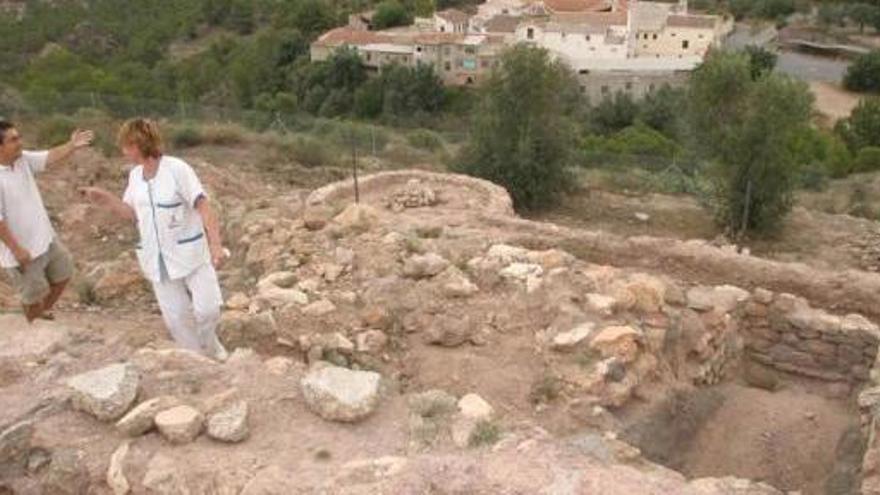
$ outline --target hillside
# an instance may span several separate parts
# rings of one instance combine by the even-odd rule
[[[382,173],[361,178],[361,204],[354,206],[350,180],[312,190],[267,183],[265,177],[227,152],[222,166],[202,159],[209,147],[187,153],[222,208],[227,243],[235,255],[220,274],[228,302],[220,335],[235,354],[221,365],[172,348],[130,254],[131,235],[69,196],[70,183],[92,182],[118,189],[126,172],[97,154],[79,157],[74,165],[40,182],[66,241],[77,255],[79,291],[63,300],[59,321],[27,328],[17,314],[1,315],[3,387],[0,444],[6,489],[16,493],[111,493],[125,482],[134,493],[293,493],[388,494],[614,493],[775,494],[776,489],[844,493],[861,483],[863,445],[857,424],[872,396],[870,378],[880,334],[874,321],[880,276],[854,271],[830,271],[746,256],[705,242],[622,236],[525,220],[513,215],[509,196],[497,186],[467,177],[412,171]],[[208,427],[198,438],[170,426],[145,432],[93,418],[98,403],[124,413],[137,402],[153,400],[153,414],[181,403],[200,412]],[[225,445],[212,423],[216,412],[247,425],[247,439]],[[85,400],[70,378],[93,369],[111,395]],[[873,457],[865,456],[865,487],[872,487]],[[803,456],[767,459],[771,452],[798,450]],[[736,458],[712,447],[719,442],[731,445]],[[121,368],[139,377],[119,380]],[[185,423],[188,431],[198,433],[200,423]],[[764,480],[767,486],[726,476]],[[364,402],[350,402],[355,388]]]

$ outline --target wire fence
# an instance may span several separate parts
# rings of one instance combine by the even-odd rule
[[[394,136],[403,136],[406,144],[424,151],[436,151],[465,143],[469,137],[467,126],[451,126],[438,130],[427,129],[416,126],[390,126],[371,121],[319,117],[303,112],[267,111],[206,104],[183,99],[172,101],[103,94],[99,92],[55,94],[26,100],[0,87],[0,115],[15,120],[42,120],[61,119],[73,126],[83,120],[91,126],[97,118],[108,122],[107,135],[113,134],[109,127],[119,120],[138,116],[164,120],[174,125],[177,139],[185,140],[187,131],[193,133],[193,142],[198,141],[198,126],[242,126],[258,133],[274,133],[300,140],[296,144],[301,160],[313,162],[315,166],[330,162],[350,162],[353,156],[379,156],[389,151],[388,145]],[[678,193],[698,194],[702,164],[696,160],[659,154],[610,153],[578,149],[574,163],[577,168],[612,172],[624,186]],[[336,160],[326,159],[327,151],[336,154]],[[109,149],[114,145],[109,141],[103,144]]]
[[[104,94],[95,92],[82,93],[48,94],[40,98],[31,97],[26,100],[0,85],[0,116],[15,120],[22,120],[53,117],[74,119],[85,114],[102,114],[115,121],[134,117],[145,117],[163,120],[182,125],[192,124],[205,125],[239,125],[256,132],[276,132],[282,134],[309,134],[333,137],[335,141],[356,147],[358,153],[376,155],[385,145],[391,132],[408,136],[419,132],[422,136],[414,136],[413,143],[430,148],[432,144],[429,134],[453,144],[463,142],[468,138],[468,132],[460,126],[446,124],[434,129],[428,129],[405,122],[366,121],[348,118],[326,118],[299,111],[260,110],[208,104],[184,99],[173,101]]]

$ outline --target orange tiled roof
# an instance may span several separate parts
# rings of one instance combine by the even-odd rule
[[[610,2],[607,0],[544,0],[545,7],[553,12],[599,12],[610,8]]]
[[[515,32],[517,27],[521,21],[521,19],[517,17],[508,15],[497,15],[485,22],[484,26],[487,32],[492,33],[511,33]]]
[[[465,35],[461,33],[452,33],[432,32],[430,33],[421,33],[413,35],[410,39],[414,43],[426,45],[443,44],[450,44],[464,41]]]
[[[315,44],[330,46],[337,46],[349,44],[353,45],[375,43],[390,43],[394,41],[393,37],[376,32],[370,31],[357,30],[347,26],[333,29],[320,36]]]
[[[694,15],[670,15],[667,20],[668,26],[674,27],[703,28],[710,29],[716,27],[717,18],[716,16]]]
[[[627,12],[587,12],[585,13],[561,13],[555,14],[550,17],[550,21],[562,24],[579,24],[602,27],[619,26],[623,26],[627,25]]]
[[[450,22],[458,24],[465,23],[469,20],[470,16],[464,12],[457,9],[448,9],[436,13],[437,16]]]

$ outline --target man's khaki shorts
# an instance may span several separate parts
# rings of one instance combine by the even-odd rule
[[[51,286],[68,280],[72,277],[74,270],[72,256],[64,245],[57,239],[51,243],[48,251],[34,259],[23,273],[18,267],[5,269],[14,288],[18,291],[21,301],[25,305],[33,305],[43,300],[48,294]]]

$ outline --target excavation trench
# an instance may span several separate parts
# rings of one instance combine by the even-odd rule
[[[631,403],[617,412],[623,424],[622,439],[641,449],[646,458],[680,472],[689,478],[732,476],[765,482],[782,491],[799,491],[804,495],[840,495],[860,493],[862,464],[867,440],[860,421],[857,396],[867,382],[867,374],[877,354],[877,343],[861,336],[801,329],[782,325],[763,325],[742,331],[742,350],[728,366],[724,379],[710,386],[676,386],[652,401]]]

